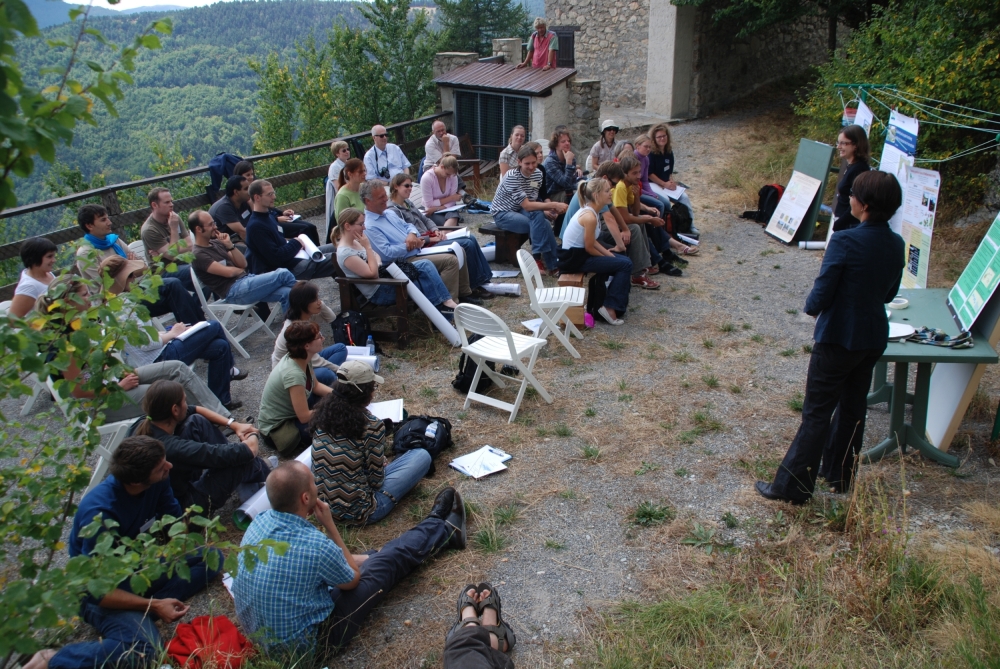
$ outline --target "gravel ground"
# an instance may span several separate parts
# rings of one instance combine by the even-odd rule
[[[795,432],[800,417],[787,405],[803,388],[814,321],[800,312],[821,262],[821,254],[789,248],[766,236],[758,225],[736,218],[742,209],[720,184],[722,170],[740,158],[732,148],[760,109],[738,109],[673,127],[679,173],[690,188],[703,248],[679,279],[657,276],[659,291],[633,291],[625,327],[598,326],[577,343],[582,358],[574,361],[553,337],[536,366],[537,376],[555,399],[549,406],[537,396],[525,398],[517,423],[484,404],[462,410],[463,398],[450,387],[459,354],[428,329],[405,350],[390,349],[384,359],[382,398],[404,397],[408,411],[450,417],[457,447],[439,459],[437,471],[382,524],[345,534],[347,542],[360,548],[377,547],[422,518],[439,488],[454,484],[478,511],[470,520],[470,535],[503,540],[502,549],[490,552],[474,541],[468,550],[438,557],[394,589],[363,632],[333,666],[356,668],[438,666],[444,635],[453,623],[455,599],[462,585],[487,580],[499,585],[506,617],[519,637],[513,657],[519,667],[569,666],[591,655],[585,623],[591,611],[601,611],[618,602],[697,586],[706,555],[681,543],[695,521],[716,530],[716,539],[740,546],[757,541],[782,505],[766,503],[751,490],[756,476],[770,476]],[[953,450],[965,460],[961,478],[913,456],[906,458],[915,530],[955,531],[966,525],[960,506],[967,499],[987,498],[993,472],[984,447],[991,422],[982,416],[964,426]],[[515,455],[506,472],[480,481],[465,480],[447,466],[448,459],[485,444],[495,445]],[[234,385],[234,397],[255,408],[269,368],[270,341],[262,335],[248,340],[250,378]],[[633,525],[632,512],[645,500],[671,508],[677,519],[649,530]],[[487,305],[513,327],[531,317],[527,298],[498,297]],[[231,599],[219,585],[194,601],[194,612],[232,613]],[[885,405],[870,410],[865,445],[877,444],[888,431]],[[339,304],[332,281],[320,280],[321,290],[331,307]],[[883,473],[901,468],[899,458],[865,469]],[[729,530],[721,519],[730,512],[741,524]],[[998,375],[990,370],[983,388],[995,389]],[[496,517],[495,510],[516,509],[515,519]],[[599,458],[584,458],[583,447],[599,448]],[[487,216],[467,216],[472,227],[489,220]],[[0,407],[9,416],[19,408],[7,401]]]

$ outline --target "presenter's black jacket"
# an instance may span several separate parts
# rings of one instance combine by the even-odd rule
[[[834,233],[827,248],[820,273],[806,302],[805,313],[818,317],[813,336],[816,342],[837,344],[849,350],[883,350],[887,344],[889,326],[884,305],[892,300],[898,292],[905,262],[903,238],[891,230],[887,222],[875,222],[867,221],[854,228]]]

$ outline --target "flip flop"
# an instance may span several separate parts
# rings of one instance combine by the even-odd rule
[[[699,247],[685,246],[685,248],[682,252],[683,255],[693,256],[698,255],[700,251]]]

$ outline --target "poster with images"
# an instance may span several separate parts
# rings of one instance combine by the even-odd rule
[[[905,116],[892,110],[890,117],[881,159],[878,170],[894,174],[905,192],[906,188],[907,168],[913,166],[915,156],[919,126],[917,119]],[[899,234],[902,234],[902,213],[900,209],[889,221],[891,229]]]
[[[787,244],[791,243],[802,221],[806,216],[821,184],[820,180],[794,170],[792,176],[765,230],[768,233]]]
[[[940,174],[936,171],[913,167],[909,167],[903,193],[901,234],[906,246],[906,261],[902,281],[902,288],[926,288],[931,243],[936,210],[940,191]]]
[[[859,101],[855,117],[854,124],[862,127],[866,134],[870,136],[871,127],[874,119],[874,115],[870,108],[862,101]]]
[[[969,330],[1000,283],[1000,214],[998,214],[987,233],[956,283],[949,293],[948,304],[964,330]]]

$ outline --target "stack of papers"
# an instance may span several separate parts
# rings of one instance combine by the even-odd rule
[[[451,467],[466,475],[476,479],[507,469],[504,463],[512,458],[512,456],[497,448],[487,445],[475,451],[455,459],[450,463]]]

